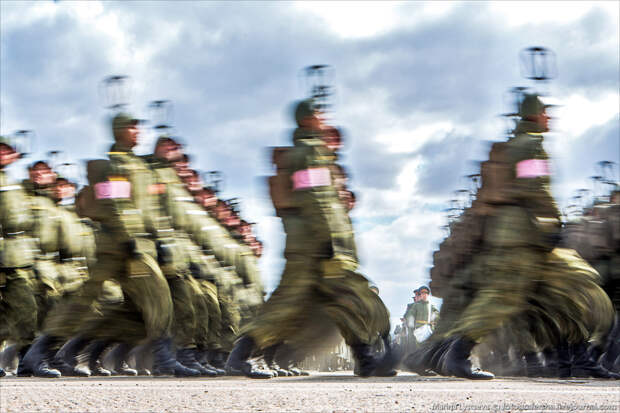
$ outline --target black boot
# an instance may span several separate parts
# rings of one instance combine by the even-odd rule
[[[264,350],[263,354],[263,358],[268,368],[277,374],[277,377],[284,377],[291,376],[294,374],[280,367],[275,361],[275,356],[278,346],[277,344],[269,347]]]
[[[453,376],[471,379],[486,380],[494,378],[492,373],[481,370],[478,368],[473,368],[469,359],[470,354],[476,342],[466,338],[460,337],[453,341],[446,353],[443,354],[438,363],[439,373],[445,376]]]
[[[25,354],[18,367],[18,376],[32,376],[48,378],[56,378],[61,377],[61,372],[50,367],[48,363],[48,359],[51,347],[55,340],[51,337],[47,335],[42,335],[34,341]]]
[[[359,343],[361,344],[352,345],[351,347],[355,360],[354,374],[361,377],[370,377],[374,372],[377,367],[378,362],[373,355],[371,347],[367,344]]]
[[[7,376],[6,375],[6,373],[3,368],[0,367],[0,378],[3,377]]]
[[[218,375],[216,371],[207,368],[200,364],[195,358],[196,352],[196,348],[186,348],[177,350],[176,356],[177,362],[188,368],[199,371],[200,375],[204,377],[215,377]]]
[[[210,365],[211,365],[217,369],[220,370],[220,369],[225,371],[226,360],[228,359],[229,353],[223,351],[215,350],[210,350],[207,355],[207,359]]]
[[[154,363],[153,370],[153,375],[173,375],[177,377],[195,377],[200,376],[200,372],[194,369],[189,368],[176,361],[171,352],[171,341],[170,337],[165,339],[158,339],[153,344]]]
[[[82,349],[88,344],[89,341],[90,340],[82,336],[76,336],[67,341],[58,351],[53,358],[60,359],[67,364],[71,366],[76,366],[78,362],[77,356]]]
[[[88,366],[91,375],[96,376],[111,376],[112,372],[104,368],[100,360],[101,356],[110,343],[109,341],[99,340],[94,342],[89,345],[88,350]]]
[[[68,341],[55,353],[50,354],[50,367],[51,367],[61,372],[62,376],[67,377],[86,377],[90,376],[90,370],[77,366],[79,365],[77,354],[87,344],[89,340],[83,337],[79,336],[73,338]]]
[[[611,372],[598,363],[598,357],[601,353],[594,347],[587,348],[589,347],[584,342],[573,346],[572,347],[574,357],[571,369],[571,377],[587,378],[590,377],[594,378],[615,379],[620,379],[620,374]]]
[[[571,355],[568,343],[561,343],[557,348],[557,360],[558,364],[557,377],[562,378],[567,378],[571,377]]]
[[[392,347],[389,339],[389,335],[382,337],[384,351],[383,357],[379,360],[379,364],[375,370],[374,376],[383,377],[390,377],[395,376],[398,372],[394,369],[399,365],[402,358],[402,355],[398,349]]]
[[[254,341],[250,336],[242,336],[236,343],[226,362],[226,372],[231,375],[244,375],[247,377],[261,379],[268,379],[272,377],[272,374],[258,369],[254,364],[249,361],[255,346]]]
[[[216,367],[209,362],[211,352],[203,350],[197,348],[195,351],[195,359],[205,368],[216,372],[218,376],[226,375],[225,369]]]
[[[126,361],[131,348],[129,344],[125,343],[121,343],[116,346],[109,354],[111,358],[114,362],[114,370],[110,371],[112,375],[132,376],[137,376],[138,372],[136,369],[130,368]]]
[[[210,365],[218,371],[223,371],[226,375],[226,361],[230,353],[224,351],[216,350],[209,350],[207,353],[207,357],[206,359]]]
[[[559,367],[558,356],[557,352],[553,349],[544,349],[543,352],[544,366],[541,377],[552,378],[559,377]]]
[[[538,354],[534,352],[526,352],[524,355],[526,366],[526,373],[527,377],[543,377],[543,372],[544,368],[538,357]]]

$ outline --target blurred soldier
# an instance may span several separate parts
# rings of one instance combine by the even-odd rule
[[[164,214],[170,221],[168,225],[173,229],[174,233],[167,246],[170,264],[162,266],[172,294],[174,309],[174,338],[177,349],[177,360],[186,366],[199,371],[205,376],[216,376],[217,372],[200,364],[196,340],[198,331],[204,332],[203,337],[207,335],[209,315],[208,311],[209,303],[205,302],[208,298],[202,292],[190,273],[190,262],[193,258],[190,254],[195,248],[187,233],[190,228],[186,215],[188,204],[194,204],[194,200],[186,190],[173,167],[174,162],[179,160],[182,156],[179,144],[168,136],[162,136],[156,142],[154,154],[145,158],[156,177],[158,184],[163,186],[159,195]],[[194,268],[200,265],[200,258],[194,258]],[[201,271],[194,271],[195,276],[202,277]],[[217,307],[217,302],[210,307]]]
[[[526,95],[521,104],[519,112],[521,119],[515,131],[515,136],[501,146],[503,167],[492,183],[494,187],[494,206],[485,226],[483,259],[474,267],[475,276],[482,281],[473,299],[442,340],[437,341],[407,359],[406,365],[416,372],[422,364],[443,375],[452,375],[474,379],[489,379],[494,375],[473,368],[468,358],[475,345],[508,322],[517,326],[529,325],[530,331],[519,335],[521,351],[536,351],[536,345],[544,349],[566,341],[576,346],[588,340],[599,341],[609,328],[612,315],[610,302],[598,285],[599,275],[572,250],[555,248],[559,240],[560,225],[559,212],[550,192],[550,169],[548,157],[542,146],[543,133],[548,131],[548,118],[545,105],[537,95]],[[485,173],[481,190],[485,188]],[[530,333],[535,340],[528,340]]]
[[[0,330],[6,330],[8,337],[15,342],[18,347],[19,352],[23,355],[34,338],[37,325],[37,305],[32,286],[34,258],[32,252],[34,248],[30,234],[34,221],[30,210],[26,207],[27,199],[22,187],[9,181],[6,170],[8,166],[20,158],[20,153],[8,139],[0,136]],[[58,376],[59,372],[43,365],[40,373],[50,377]],[[21,359],[18,371],[25,372]],[[0,368],[0,377],[4,376],[4,371]]]
[[[110,313],[104,313],[101,324],[104,328],[103,335],[121,342],[136,330],[132,327],[125,332],[122,324],[132,314],[139,313],[138,318],[143,325],[148,339],[153,343],[154,361],[154,370],[161,374],[173,374],[179,376],[196,376],[200,373],[177,362],[171,352],[170,330],[173,320],[173,306],[169,287],[157,261],[166,263],[166,250],[161,248],[165,238],[170,232],[162,216],[158,196],[162,188],[156,184],[152,174],[144,160],[134,154],[132,149],[137,145],[139,133],[138,120],[125,113],[119,113],[112,119],[112,129],[115,142],[108,153],[110,161],[91,161],[89,168],[89,180],[92,190],[93,202],[89,209],[89,214],[100,222],[102,229],[97,240],[97,263],[93,268],[89,280],[82,289],[81,302],[87,307],[101,295],[103,282],[113,276],[121,285],[125,298],[124,306],[127,316],[122,319],[111,318]],[[42,361],[47,350],[57,338],[46,333],[31,348],[30,364],[34,369]],[[53,331],[54,326],[50,326],[48,331]]]
[[[341,204],[330,173],[335,157],[321,138],[322,126],[321,114],[315,110],[313,100],[306,100],[299,103],[295,110],[295,118],[299,127],[294,134],[294,146],[286,155],[290,175],[291,207],[286,210],[278,207],[278,215],[283,217],[284,228],[287,235],[285,253],[287,261],[279,286],[264,305],[258,317],[247,326],[244,333],[237,342],[227,362],[227,370],[234,372],[241,372],[251,377],[267,378],[271,375],[262,375],[248,360],[255,350],[264,350],[283,343],[297,334],[299,329],[307,324],[306,320],[321,310],[336,324],[347,343],[353,350],[361,376],[382,375],[393,375],[392,363],[385,359],[378,360],[373,356],[371,345],[379,333],[386,338],[389,334],[389,316],[381,299],[370,290],[368,280],[357,272],[357,258],[353,249],[354,241],[345,207]]]

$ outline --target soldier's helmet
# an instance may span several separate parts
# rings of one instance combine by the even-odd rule
[[[547,108],[551,107],[558,106],[558,103],[551,98],[547,97],[543,97],[534,93],[529,94],[525,94],[519,106],[519,115],[521,118],[525,118],[542,114]]]
[[[306,99],[298,102],[295,107],[294,114],[295,120],[299,127],[304,119],[314,114],[316,110],[316,107],[314,99]]]
[[[427,290],[425,291],[429,294],[431,294],[431,291],[429,287],[424,285],[422,286],[418,289],[418,290],[421,294],[423,290]]]
[[[141,123],[141,121],[129,113],[125,112],[120,112],[114,116],[112,120],[112,129],[115,130],[124,128]]]

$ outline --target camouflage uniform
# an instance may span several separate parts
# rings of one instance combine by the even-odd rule
[[[10,183],[4,168],[0,170],[0,329],[6,330],[6,338],[10,338],[22,347],[31,343],[34,338],[37,327],[37,307],[33,287],[34,243],[31,237],[34,220],[30,209],[24,207],[27,203],[27,197],[21,185]]]

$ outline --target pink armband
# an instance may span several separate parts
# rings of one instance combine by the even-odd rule
[[[517,163],[516,168],[516,174],[517,178],[534,178],[542,176],[546,176],[551,175],[549,164],[548,160],[538,159],[529,159]]]
[[[325,167],[320,168],[311,168],[295,172],[292,177],[293,183],[293,190],[307,189],[308,188],[323,186],[329,186],[331,183],[331,179],[329,169]]]
[[[113,199],[130,198],[131,190],[131,186],[130,182],[126,181],[107,181],[95,184],[95,195],[96,199]]]

